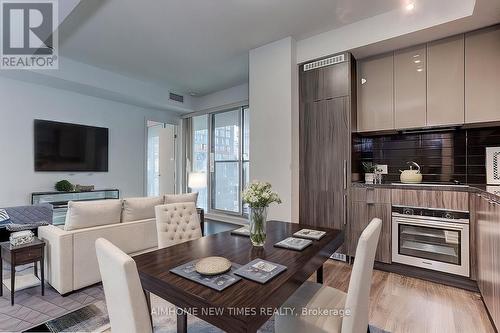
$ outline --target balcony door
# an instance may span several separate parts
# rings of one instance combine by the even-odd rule
[[[236,215],[243,215],[247,212],[241,201],[241,192],[248,182],[249,162],[249,116],[247,107],[217,113],[193,117],[192,122],[193,139],[192,156],[192,172],[207,172],[208,176],[207,189],[198,190],[199,194],[198,206],[205,208],[208,212]]]

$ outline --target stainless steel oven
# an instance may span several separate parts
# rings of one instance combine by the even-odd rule
[[[392,261],[413,266],[469,277],[469,212],[457,211],[449,211],[411,207],[393,206],[392,213]]]

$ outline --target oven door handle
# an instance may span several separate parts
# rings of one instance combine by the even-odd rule
[[[437,229],[441,229],[462,230],[467,230],[469,226],[466,224],[455,223],[437,222],[427,222],[423,220],[418,220],[406,218],[402,218],[398,217],[397,218],[393,218],[393,223],[396,224],[403,224],[417,226],[422,226],[429,227]]]

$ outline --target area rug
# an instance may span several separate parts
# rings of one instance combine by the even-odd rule
[[[44,331],[57,332],[108,332],[110,327],[105,302],[101,300],[56,319],[49,321],[45,325]],[[153,312],[152,316],[155,333],[177,333],[175,310],[175,306],[151,294],[151,299]],[[188,331],[199,333],[219,333],[223,331],[196,317],[188,315]],[[257,331],[260,333],[270,333],[274,332],[274,318],[272,317]],[[374,333],[390,333],[375,327],[370,326],[369,332]]]

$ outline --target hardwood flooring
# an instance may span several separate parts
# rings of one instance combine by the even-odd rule
[[[393,333],[406,332],[410,333],[431,332],[441,333],[450,332],[478,333],[487,332],[495,332],[479,294],[418,279],[402,276],[397,274],[374,270],[370,304],[370,324],[377,327]],[[351,266],[344,263],[329,260],[324,267],[324,281],[327,285],[347,292],[351,270]],[[311,279],[315,279],[314,275]]]

